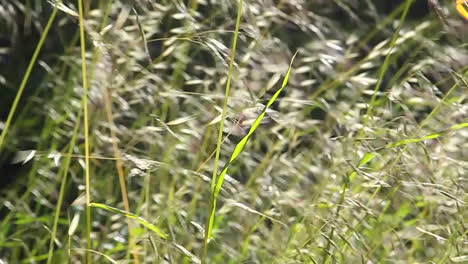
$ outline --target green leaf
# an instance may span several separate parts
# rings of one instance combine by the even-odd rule
[[[373,152],[369,152],[371,153],[365,153],[363,157],[360,161],[358,165],[361,166],[365,165],[367,163],[372,160],[375,156],[375,153]]]
[[[371,152],[369,153],[365,153],[363,157],[361,159],[358,164],[358,167],[362,167],[363,166],[373,159],[375,156],[376,155],[375,152]],[[349,175],[349,181],[352,181],[355,177],[357,173],[358,172],[354,171]]]

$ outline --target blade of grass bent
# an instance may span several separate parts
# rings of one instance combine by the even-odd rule
[[[215,215],[217,199],[223,183],[226,174],[230,166],[243,150],[247,142],[251,136],[256,130],[259,126],[266,113],[266,111],[276,100],[279,95],[287,85],[291,70],[294,59],[297,54],[297,51],[291,60],[288,70],[284,78],[281,88],[277,90],[273,96],[270,99],[260,114],[256,118],[248,132],[240,141],[235,147],[228,161],[224,166],[216,180],[214,189],[212,193],[210,204],[210,212],[207,226],[205,234],[205,240],[211,239]]]

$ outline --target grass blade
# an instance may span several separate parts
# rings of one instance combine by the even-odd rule
[[[215,193],[215,189],[219,163],[219,159],[223,135],[224,126],[224,122],[226,118],[227,106],[229,96],[230,92],[230,87],[235,57],[241,19],[242,14],[242,10],[243,0],[239,0],[237,12],[237,16],[231,50],[227,79],[225,92],[225,96],[223,102],[222,112],[220,121],[215,155],[214,166],[211,182],[211,186],[210,190],[212,195]],[[203,251],[201,260],[204,264],[205,262],[208,246],[209,237],[212,234],[208,233],[208,228],[206,228],[203,246]],[[213,224],[211,222],[212,220],[210,211],[216,207],[216,198],[213,205],[213,200],[214,199],[210,198],[209,209],[209,217],[207,221],[207,227]]]
[[[392,148],[409,145],[408,144],[421,142],[426,140],[435,139],[449,132],[451,132],[465,128],[468,128],[468,122],[463,122],[465,123],[460,123],[452,126],[449,128],[445,130],[429,134],[425,136],[418,138],[413,138],[400,140],[386,145],[385,148]]]
[[[64,199],[65,194],[65,190],[72,157],[73,152],[78,134],[78,132],[80,125],[80,119],[83,111],[80,111],[78,120],[76,124],[73,132],[64,166],[62,181],[60,186],[59,197],[56,205],[56,209],[53,221],[52,228],[51,239],[50,239],[48,255],[47,264],[51,264],[53,260],[54,241],[55,241],[57,233],[57,229],[61,210]]]
[[[8,130],[13,118],[15,112],[24,90],[28,81],[33,68],[40,52],[46,38],[56,16],[58,9],[58,4],[55,4],[52,12],[50,16],[35,50],[32,57],[30,61],[27,69],[22,79],[21,83],[14,100],[9,112],[6,122],[4,124],[3,129],[0,135],[0,151],[1,149]]]
[[[154,232],[160,237],[166,240],[168,236],[164,233],[157,227],[146,220],[135,214],[116,208],[104,204],[98,203],[90,203],[89,206],[92,207],[103,209],[111,212],[116,213],[123,215],[128,218],[135,220],[142,225],[150,230]]]
[[[85,44],[84,23],[84,17],[83,2],[82,0],[78,0],[79,18],[80,45],[81,49],[82,80],[83,92],[83,97],[82,101],[84,113],[84,118],[85,158],[85,178],[86,200],[86,228],[87,244],[86,263],[92,263],[91,254],[88,252],[91,248],[91,222],[90,199],[90,183],[89,154],[89,131],[88,96],[87,70],[86,65],[86,48]]]
[[[265,115],[267,110],[276,100],[279,95],[287,85],[291,70],[294,59],[297,54],[297,51],[291,60],[288,70],[284,78],[281,88],[276,91],[265,106],[260,114],[256,118],[248,132],[240,141],[235,147],[228,162],[225,165],[216,179],[215,186],[211,196],[210,207],[210,212],[205,233],[205,240],[209,240],[212,235],[212,231],[215,218],[216,205],[218,196],[220,191],[226,174],[228,170],[231,165],[243,150],[246,144],[251,136],[256,130],[259,126],[262,120]]]

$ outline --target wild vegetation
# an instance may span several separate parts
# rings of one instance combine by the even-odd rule
[[[379,1],[265,0],[58,1],[0,0],[0,184],[0,263],[464,263],[468,262],[467,226],[468,118],[468,22],[456,13],[454,1],[447,1],[434,12],[425,0]]]

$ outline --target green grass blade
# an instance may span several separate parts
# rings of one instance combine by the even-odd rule
[[[365,154],[361,160],[360,161],[358,165],[358,166],[362,166],[366,164],[370,161],[375,157],[375,153],[371,152],[372,153],[365,153]]]
[[[286,86],[291,72],[292,64],[297,53],[295,53],[292,59],[286,75],[283,81],[281,88],[277,90],[273,96],[270,99],[267,104],[262,111],[257,117],[250,128],[248,132],[240,141],[235,147],[232,153],[228,163],[224,166],[217,179],[215,187],[215,192],[216,196],[218,195],[222,185],[224,179],[225,173],[226,175],[228,169],[232,163],[239,155],[243,150],[247,142],[251,136],[256,130],[259,126],[266,113],[266,111],[276,100],[279,95],[283,90]]]
[[[363,121],[364,127],[366,126],[373,113],[374,108],[376,105],[377,96],[378,92],[381,88],[384,76],[387,70],[390,65],[390,60],[392,57],[393,53],[392,51],[396,48],[397,41],[400,36],[400,32],[403,27],[406,17],[414,1],[415,0],[406,0],[405,7],[403,11],[399,21],[399,25],[397,29],[394,33],[392,39],[390,43],[388,52],[381,67],[379,71],[378,80],[375,86],[365,117]]]
[[[86,226],[87,246],[87,250],[92,249],[91,248],[91,212],[89,204],[90,204],[90,182],[89,155],[89,131],[88,96],[87,70],[86,65],[86,48],[85,44],[84,19],[83,0],[78,0],[79,18],[80,43],[81,51],[82,79],[83,91],[83,97],[82,101],[84,113],[84,118],[85,158],[85,178],[86,200]],[[86,255],[86,263],[90,264],[92,261],[91,256],[88,251],[87,251]]]
[[[214,168],[212,176],[211,187],[211,192],[213,193],[215,186],[216,178],[218,170],[219,158],[223,135],[224,125],[224,120],[226,119],[227,105],[228,100],[230,92],[230,88],[236,50],[241,17],[242,13],[242,5],[244,1],[240,0],[238,5],[236,25],[232,42],[232,50],[229,65],[225,93],[224,101],[223,102],[222,115],[219,127],[217,144],[214,164]]]
[[[464,128],[468,128],[468,122],[464,122],[466,123],[461,123],[453,126],[449,129],[453,131],[455,130],[458,130]]]
[[[376,155],[376,153],[374,152],[368,152],[370,153],[365,153],[363,157],[361,159],[358,164],[358,168],[363,166],[372,160]],[[349,176],[348,178],[350,182],[354,179],[357,173],[355,169]]]
[[[76,123],[70,143],[69,148],[65,162],[64,167],[61,185],[60,187],[59,196],[56,206],[56,210],[52,226],[52,230],[51,237],[49,245],[47,264],[51,264],[53,260],[54,240],[55,242],[56,237],[58,224],[61,210],[65,194],[65,190],[72,157],[73,152],[78,134],[78,131],[80,127],[80,119],[82,115],[82,110],[77,116],[79,116]]]
[[[46,38],[56,16],[58,9],[58,4],[55,4],[52,12],[45,27],[43,32],[30,61],[27,69],[22,79],[21,83],[14,100],[9,112],[7,119],[5,123],[2,131],[0,135],[0,150],[1,150],[3,143],[17,107],[30,76],[31,73],[39,54]]]
[[[297,51],[291,60],[288,70],[284,78],[281,88],[276,91],[274,95],[270,99],[262,111],[257,117],[253,123],[247,134],[240,141],[236,146],[233,151],[229,160],[224,166],[216,180],[214,191],[212,193],[210,204],[210,212],[207,226],[205,234],[205,239],[210,239],[212,235],[212,231],[215,217],[216,205],[217,199],[223,183],[226,174],[230,166],[243,150],[247,142],[251,136],[259,126],[262,120],[265,115],[266,111],[275,101],[279,95],[287,85],[291,70],[294,59],[297,54]]]
[[[239,32],[242,14],[242,10],[243,0],[239,0],[237,11],[237,16],[231,50],[227,79],[225,92],[225,96],[223,102],[222,113],[220,122],[219,127],[216,150],[215,154],[214,167],[211,182],[210,189],[212,196],[215,192],[215,188],[217,179],[220,153],[223,135],[224,126],[224,122],[226,118],[227,106],[228,101],[230,92],[230,88],[233,70]],[[208,246],[208,238],[209,240],[208,227],[205,230],[205,236],[204,240],[202,257],[201,259],[202,263],[206,263],[205,262]],[[216,207],[216,202],[212,203],[212,197],[210,200],[210,207],[209,212],[211,211],[213,206]],[[208,219],[207,226],[210,226],[210,221],[212,221],[210,213],[210,217]]]
[[[437,138],[449,132],[451,132],[465,128],[468,128],[468,122],[463,122],[465,123],[456,124],[445,130],[429,134],[425,136],[418,138],[413,138],[400,140],[386,145],[385,148],[392,148],[409,145],[408,144],[421,142],[423,141]]]
[[[99,203],[90,203],[89,206],[92,207],[103,209],[111,212],[116,213],[123,215],[128,218],[135,220],[142,225],[150,230],[154,232],[160,237],[164,239],[168,239],[168,236],[164,233],[157,227],[141,217],[133,213],[128,212],[120,209],[103,204]]]

